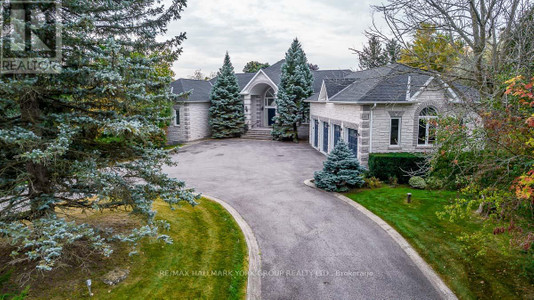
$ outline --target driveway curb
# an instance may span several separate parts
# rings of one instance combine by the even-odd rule
[[[442,280],[439,276],[422,258],[410,244],[392,227],[379,217],[355,201],[341,194],[327,192],[316,187],[311,178],[304,181],[304,184],[310,187],[320,191],[334,195],[337,198],[357,209],[378,225],[399,245],[412,261],[421,271],[441,296],[443,299],[454,300],[458,299],[452,291]]]
[[[246,297],[247,300],[257,300],[261,299],[261,261],[259,245],[251,228],[239,213],[230,205],[226,202],[217,198],[201,194],[202,197],[215,202],[221,205],[230,213],[241,229],[245,237],[248,250],[248,265],[249,263]]]

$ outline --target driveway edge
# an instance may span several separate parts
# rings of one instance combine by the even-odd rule
[[[421,271],[441,296],[443,299],[458,300],[456,296],[433,269],[424,260],[410,244],[392,227],[379,217],[355,201],[341,194],[327,192],[316,187],[311,178],[303,182],[307,186],[326,193],[332,194],[337,198],[357,209],[378,225],[399,245],[412,261]]]
[[[202,194],[201,196],[207,199],[215,202],[221,205],[230,213],[241,229],[244,234],[248,250],[248,266],[249,264],[246,294],[246,300],[257,300],[261,299],[261,261],[259,245],[251,228],[239,213],[230,205],[226,202],[217,198]]]

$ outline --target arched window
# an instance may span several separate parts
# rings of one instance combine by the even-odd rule
[[[435,142],[436,138],[436,132],[437,110],[432,107],[425,107],[420,113],[418,119],[419,128],[418,135],[418,145],[431,145]]]
[[[265,97],[265,101],[264,106],[267,107],[272,107],[276,106],[275,101],[276,96],[275,98],[274,90],[271,88],[266,92]]]

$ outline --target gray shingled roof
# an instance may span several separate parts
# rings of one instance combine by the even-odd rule
[[[255,75],[257,73],[238,73],[234,74],[236,75],[238,82],[238,84],[241,90],[246,86]],[[216,77],[212,79],[209,81],[213,84],[215,84],[217,77]]]
[[[328,79],[341,79],[353,72],[349,70],[319,70],[317,71],[312,71],[314,79],[313,87],[314,93],[318,93],[321,89],[322,84],[323,80]],[[285,59],[279,61],[273,65],[267,68],[263,69],[265,73],[277,86],[280,84],[281,68],[284,63],[285,63]]]
[[[209,101],[209,94],[212,86],[215,82],[217,78],[214,78],[209,81],[186,79],[179,79],[171,84],[174,93],[178,94],[191,91],[189,98],[184,98],[183,101],[198,102],[205,102]],[[321,70],[317,71],[312,71],[314,78],[313,88],[315,94],[319,93],[323,80],[338,79],[342,79],[346,76],[352,73],[350,70]],[[280,84],[281,67],[286,60],[281,60],[269,67],[262,70],[276,85]],[[236,75],[240,89],[244,88],[257,73],[237,73]]]
[[[327,93],[327,95],[332,96],[336,95],[337,94],[346,88],[353,83],[356,79],[352,78],[345,78],[341,79],[325,79],[324,81]]]
[[[189,96],[181,98],[181,100],[189,102],[209,102],[209,96],[212,86],[211,82],[203,80],[183,79],[179,79],[171,83],[171,86],[174,94],[180,94],[184,93],[189,92]]]
[[[410,98],[430,79],[431,75],[419,70],[399,64],[392,64],[387,66],[363,71],[355,72],[347,76],[346,79],[354,79],[354,82],[338,93],[334,95],[328,93],[329,101],[350,102],[377,102],[406,101],[408,88]]]

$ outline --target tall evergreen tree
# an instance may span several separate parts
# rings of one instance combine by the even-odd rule
[[[212,131],[212,138],[224,138],[239,137],[245,132],[245,120],[243,103],[239,94],[240,90],[228,52],[226,53],[224,63],[219,72],[215,83],[212,88],[210,95],[211,106],[209,110],[209,120]]]
[[[325,161],[323,170],[316,172],[314,177],[316,186],[319,188],[329,191],[336,192],[345,192],[354,187],[361,187],[364,182],[362,174],[363,174],[363,170],[354,154],[343,140],[340,140],[336,145],[333,150],[328,156],[327,160]]]
[[[272,135],[275,140],[289,140],[298,141],[298,127],[302,122],[307,120],[309,115],[309,104],[303,101],[313,94],[313,75],[309,67],[306,56],[298,39],[295,39],[286,54],[284,63],[282,66],[281,81],[279,87],[276,101],[277,107],[277,115],[274,120]]]
[[[386,52],[382,47],[380,40],[377,35],[370,35],[367,46],[364,46],[363,50],[361,51],[354,49],[350,49],[358,55],[359,59],[359,65],[362,70],[370,69],[387,65],[388,61],[388,57]]]
[[[386,53],[388,63],[396,63],[400,59],[401,53],[401,45],[394,39],[388,39],[385,45],[385,55]]]
[[[0,81],[0,234],[18,248],[13,254],[14,258],[33,261],[40,270],[52,269],[68,245],[84,243],[107,256],[112,250],[106,241],[110,236],[87,225],[67,222],[57,214],[58,210],[69,213],[69,209],[100,210],[112,210],[122,206],[145,218],[147,225],[127,236],[117,237],[125,241],[134,241],[142,235],[157,235],[159,222],[154,221],[153,201],[160,199],[173,206],[184,200],[194,205],[196,198],[183,182],[167,177],[162,171],[163,165],[172,163],[166,151],[157,148],[151,141],[151,137],[162,134],[159,124],[170,121],[170,115],[163,116],[161,111],[168,111],[176,97],[170,92],[171,73],[168,66],[179,56],[183,34],[162,42],[157,37],[167,32],[169,22],[179,19],[186,0],[175,0],[166,6],[152,0],[110,1],[94,1],[63,0],[59,13],[62,18],[61,73],[55,74],[1,75]],[[39,33],[43,41],[53,40],[56,34],[49,25]],[[46,12],[45,16],[48,21],[54,14]],[[2,10],[5,19],[10,10]],[[33,25],[31,20],[27,20],[27,28]],[[2,37],[6,46],[9,37]]]

